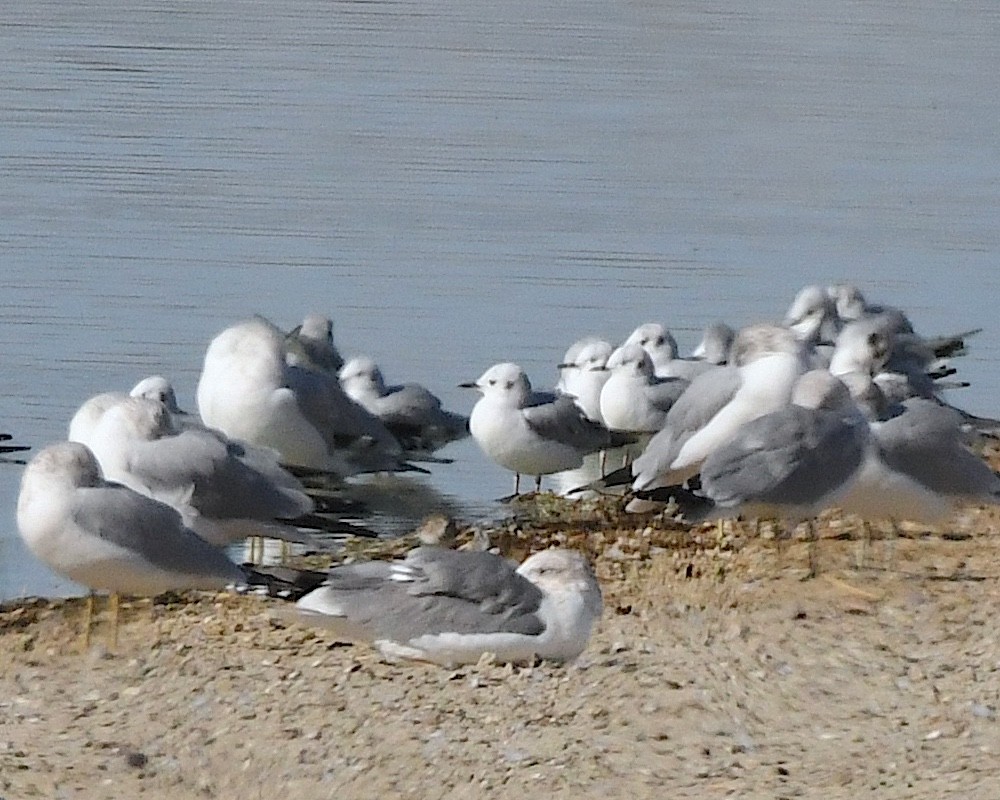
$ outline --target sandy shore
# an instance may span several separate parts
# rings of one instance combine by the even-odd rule
[[[598,519],[565,536],[563,520],[550,520],[544,535],[591,551],[605,592],[606,613],[588,651],[573,665],[501,666],[483,663],[456,671],[418,664],[388,664],[367,648],[334,644],[323,634],[279,619],[277,599],[201,594],[164,603],[128,603],[118,643],[112,650],[101,628],[87,653],[79,652],[80,600],[9,603],[0,614],[0,798],[121,798],[141,795],[176,798],[511,797],[762,797],[997,797],[1000,749],[1000,560],[996,555],[997,518],[971,511],[947,534],[911,531],[897,540],[876,540],[869,554],[872,568],[855,569],[858,546],[835,519],[823,528],[820,577],[804,581],[806,558],[801,540],[781,547],[738,526],[719,543],[709,528],[696,536],[670,528],[626,529]],[[545,544],[512,525],[506,549]]]

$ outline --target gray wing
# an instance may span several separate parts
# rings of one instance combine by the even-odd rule
[[[647,388],[647,397],[652,405],[660,411],[669,412],[678,400],[690,386],[690,382],[682,378],[668,378],[659,380]]]
[[[610,432],[602,425],[588,418],[571,397],[567,395],[552,395],[552,401],[527,406],[521,409],[527,424],[537,433],[544,438],[570,446],[584,453],[594,452],[610,446]]]
[[[644,480],[651,480],[657,475],[667,472],[686,441],[709,422],[735,396],[741,385],[741,375],[738,367],[726,366],[700,374],[694,379],[673,405],[667,415],[665,427],[651,439],[644,451],[633,463],[633,475],[642,476]]]
[[[932,490],[949,496],[987,499],[996,498],[1000,491],[1000,480],[982,460],[964,447],[961,442],[960,417],[955,411],[930,400],[915,398],[905,402],[903,413],[872,426],[881,457],[889,467],[910,477]]]
[[[215,519],[254,519],[268,521],[280,518],[295,518],[312,510],[312,501],[303,493],[280,486],[271,478],[240,458],[240,445],[230,446],[212,433],[189,430],[178,435],[135,444],[130,461],[130,472],[139,478],[155,493],[161,492],[176,497],[190,488],[190,504],[203,516]]]
[[[221,550],[203,540],[183,524],[180,514],[168,505],[147,497],[118,484],[109,483],[103,486],[78,489],[75,494],[72,516],[74,522],[87,532],[136,553],[158,568],[190,576],[205,577],[207,586],[218,586],[243,580],[243,572]]]
[[[868,429],[867,422],[860,417],[846,417],[838,412],[790,406],[756,419],[744,425],[732,440],[711,454],[702,465],[701,478],[703,492],[720,507],[735,508],[745,504],[755,504],[776,507],[807,507],[823,501],[844,484],[863,462]]]
[[[403,562],[378,562],[331,569],[328,582],[319,590],[327,604],[356,628],[366,629],[371,638],[404,641],[423,635],[447,632],[462,633],[491,633],[504,632],[537,635],[545,628],[536,614],[542,599],[542,592],[503,558],[489,553],[456,551],[433,547],[422,547],[411,551]]]
[[[432,448],[468,435],[468,418],[445,410],[441,406],[441,401],[427,389],[417,384],[406,384],[389,387],[387,393],[375,400],[372,406],[380,420],[401,442],[406,449]]]
[[[291,390],[302,413],[318,430],[331,450],[340,450],[361,468],[377,471],[398,469],[401,465],[402,449],[399,443],[376,417],[346,395],[334,378],[295,366],[288,366],[285,371],[286,383]]]

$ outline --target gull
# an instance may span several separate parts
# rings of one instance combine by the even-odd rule
[[[910,398],[895,409],[890,416],[870,423],[871,442],[864,465],[844,496],[838,501],[841,508],[866,520],[910,521],[935,525],[944,522],[963,503],[1000,504],[1000,479],[983,460],[964,447],[961,415],[937,402],[921,398]]]
[[[690,380],[698,374],[711,369],[711,365],[700,359],[682,359],[678,357],[678,347],[673,335],[660,323],[646,323],[637,327],[622,345],[637,345],[646,350],[652,360],[655,376],[663,378],[673,377]]]
[[[423,386],[413,383],[398,385],[387,385],[379,368],[371,358],[354,357],[344,364],[339,373],[340,384],[348,396],[378,418],[399,441],[409,456],[429,455],[450,442],[459,440],[469,435],[467,417],[443,409],[440,399]]]
[[[177,428],[200,427],[200,423],[190,414],[181,410],[178,406],[175,393],[171,383],[161,376],[156,375],[142,379],[127,393],[116,391],[104,392],[88,398],[78,409],[70,420],[67,440],[82,443],[93,449],[93,436],[97,426],[106,411],[128,397],[139,397],[158,401],[164,405],[170,413],[174,424]]]
[[[362,563],[332,568],[325,584],[296,602],[295,610],[303,622],[330,629],[337,638],[371,643],[387,658],[420,660],[446,665],[476,663],[487,653],[500,662],[526,662],[537,658],[571,662],[585,649],[593,627],[602,612],[601,590],[590,565],[580,552],[551,548],[535,554],[517,568],[503,557],[488,552],[452,550],[424,545],[408,552],[403,561]]]
[[[329,318],[319,314],[311,313],[306,316],[301,324],[292,329],[285,337],[285,356],[288,364],[334,375],[343,367],[344,361],[333,342],[333,324]]]
[[[653,362],[647,350],[637,344],[626,344],[616,350],[608,360],[606,368],[611,373],[602,389],[600,397],[601,418],[609,429],[651,435],[664,428],[669,410],[689,385],[688,381],[677,378],[659,378],[654,375]]]
[[[841,322],[835,302],[826,288],[816,285],[807,285],[798,292],[786,313],[782,324],[793,331],[799,339],[811,347],[815,347],[822,342],[831,343],[838,333]]]
[[[876,317],[880,318],[882,325],[894,334],[912,336],[919,340],[924,348],[938,358],[944,358],[963,354],[965,350],[965,339],[982,331],[978,328],[957,334],[923,338],[916,335],[911,322],[904,312],[898,308],[869,303],[857,286],[844,283],[833,285],[827,288],[828,294],[834,302],[838,316],[843,324],[854,321]]]
[[[103,478],[96,458],[84,444],[64,441],[44,448],[28,463],[22,478],[16,513],[18,531],[33,554],[54,571],[94,591],[152,596],[171,590],[199,589],[213,590],[244,581],[244,572],[219,549],[202,539],[184,524],[180,514],[172,507]],[[93,606],[89,598],[85,641],[89,640],[90,617]],[[117,601],[113,598],[115,625],[117,631]]]
[[[402,447],[379,420],[344,394],[335,376],[286,363],[284,350],[285,334],[261,316],[228,327],[213,339],[207,350],[197,389],[197,405],[203,422],[235,439],[276,450],[284,464],[330,472],[342,477],[364,472],[416,469],[403,461]]]
[[[560,375],[555,388],[556,392],[568,393],[566,384],[566,380],[569,375],[569,371],[577,364],[579,355],[582,349],[587,346],[593,344],[604,341],[599,337],[594,335],[587,335],[577,340],[568,347],[558,367]]]
[[[474,382],[459,384],[463,388],[474,388],[482,393],[470,416],[470,432],[485,454],[497,463],[515,473],[514,497],[518,493],[521,473],[536,476],[536,491],[540,490],[542,476],[576,468],[582,465],[584,456],[615,445],[616,439],[604,426],[588,418],[569,396],[543,392],[534,392],[524,371],[516,364],[507,362],[493,365]]]
[[[311,542],[309,536],[286,522],[311,514],[315,504],[304,492],[298,480],[279,465],[274,455],[233,442],[217,431],[191,428],[177,433],[172,427],[168,409],[156,400],[127,397],[104,412],[92,438],[92,449],[106,479],[121,483],[132,489],[166,503],[180,511],[187,525],[205,540],[220,547],[253,536],[268,537],[297,542]]]
[[[762,324],[742,328],[733,343],[731,365],[698,375],[669,411],[666,426],[652,438],[643,453],[632,463],[630,476],[634,490],[642,490],[678,484],[696,475],[705,459],[716,449],[730,440],[744,423],[790,404],[794,383],[807,368],[804,348],[791,331],[778,326]]]
[[[870,434],[868,424],[844,383],[824,370],[812,370],[799,377],[794,385],[791,404],[745,423],[728,442],[711,453],[700,467],[700,492],[695,495],[674,493],[689,522],[745,516],[761,519],[781,519],[794,525],[806,520],[810,523],[809,576],[816,573],[815,544],[812,518],[833,505],[847,492],[868,454]]]
[[[572,397],[588,418],[598,422],[603,422],[600,409],[600,395],[604,384],[610,375],[605,366],[614,349],[609,342],[595,338],[579,348],[572,357],[573,360],[561,362],[559,366],[561,378],[556,390]]]
[[[736,333],[730,326],[723,322],[716,322],[709,325],[704,329],[702,339],[692,352],[691,357],[695,359],[699,359],[714,365],[725,365],[729,359],[729,353]]]

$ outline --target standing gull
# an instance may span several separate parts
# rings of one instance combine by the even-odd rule
[[[497,463],[515,473],[514,496],[518,493],[521,473],[536,476],[536,491],[540,490],[542,476],[580,467],[585,455],[614,445],[612,434],[603,426],[589,419],[569,396],[533,391],[526,375],[520,367],[512,363],[500,363],[489,368],[477,381],[460,384],[462,388],[474,388],[482,393],[470,416],[471,434],[485,454]]]
[[[326,583],[297,602],[296,610],[304,622],[325,627],[347,640],[373,643],[387,658],[406,658],[448,665],[475,663],[487,652],[501,662],[522,662],[539,658],[563,661],[575,659],[586,647],[593,626],[602,613],[601,591],[590,565],[579,552],[561,549],[544,550],[528,558],[519,568],[496,554],[423,546],[410,551],[404,561],[363,563],[332,568]]]
[[[807,369],[803,346],[789,330],[771,325],[755,325],[741,330],[734,342],[730,366],[704,373],[696,377],[670,410],[665,428],[651,439],[645,450],[630,467],[633,489],[642,490],[678,484],[697,474],[705,458],[732,438],[743,424],[790,404],[794,382]]]
[[[662,378],[680,378],[690,380],[697,375],[712,368],[710,364],[700,359],[683,359],[678,357],[678,348],[675,338],[661,323],[646,323],[637,327],[624,342],[622,346],[637,345],[643,348],[650,355],[656,376]]]
[[[556,389],[560,392],[571,396],[588,418],[598,422],[603,422],[600,409],[600,396],[603,386],[610,374],[605,368],[608,360],[614,349],[606,340],[594,339],[581,347],[574,355],[572,361],[564,361],[558,365],[561,377]]]
[[[669,410],[688,386],[688,381],[677,378],[659,378],[654,375],[654,366],[648,351],[637,344],[626,344],[616,350],[608,360],[606,368],[611,374],[602,389],[600,398],[601,416],[606,426],[612,430],[633,432],[650,436],[661,430],[665,425]]]
[[[686,518],[692,522],[740,516],[781,519],[793,524],[808,520],[810,527],[810,577],[816,572],[815,541],[812,518],[833,505],[846,493],[866,458],[870,435],[867,421],[855,404],[846,386],[824,369],[804,373],[796,382],[790,405],[759,417],[743,425],[730,441],[711,453],[702,465],[700,473],[700,495],[675,492]]]
[[[94,591],[152,596],[169,590],[216,589],[244,581],[244,573],[221,550],[208,543],[184,525],[181,515],[172,507],[103,478],[97,460],[84,444],[65,442],[46,447],[29,462],[23,474],[17,505],[18,530],[31,552],[54,571]]]

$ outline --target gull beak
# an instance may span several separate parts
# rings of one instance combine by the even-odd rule
[[[578,365],[574,363],[557,363],[557,369],[563,369],[576,368]]]
[[[459,384],[458,383],[458,388],[465,388],[478,389],[480,388],[477,382],[464,382]]]

